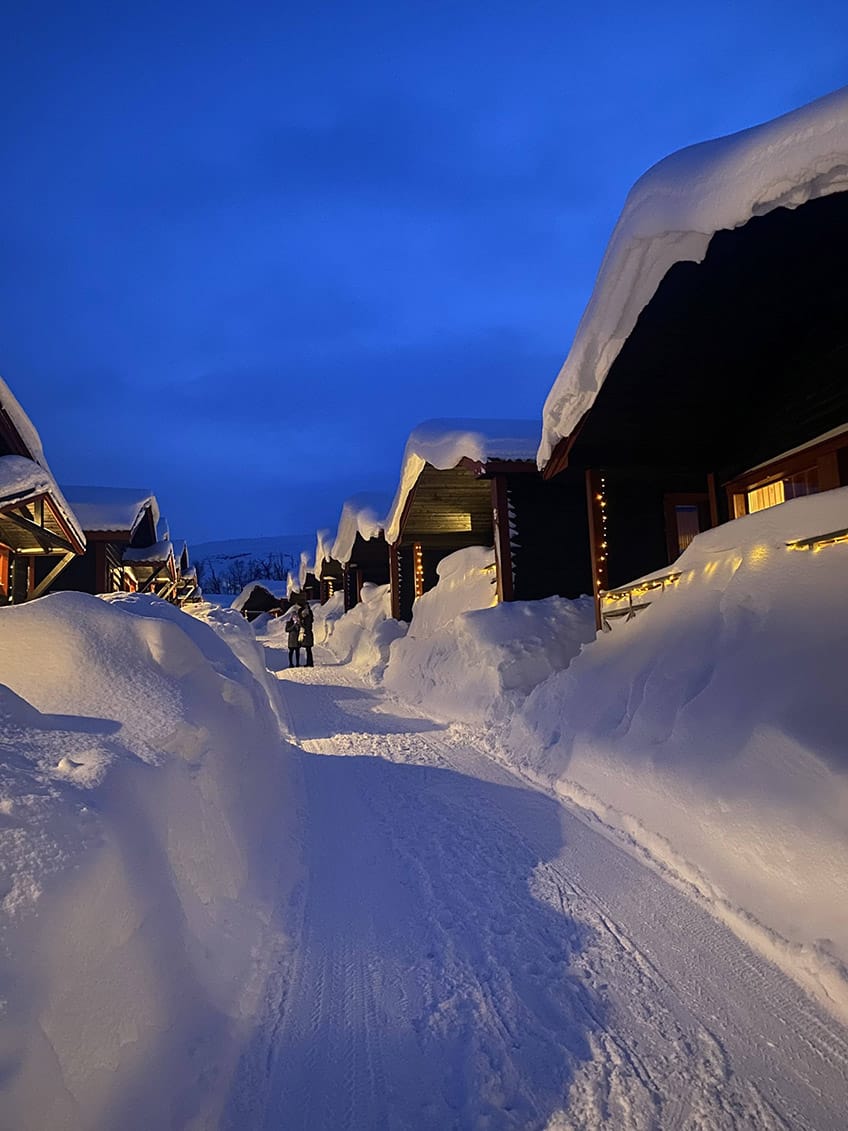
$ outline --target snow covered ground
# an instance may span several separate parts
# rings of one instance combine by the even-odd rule
[[[207,604],[184,613],[151,596],[58,594],[0,611],[0,973],[2,977],[0,1126],[20,1131],[165,1128],[432,1128],[793,1129],[842,1131],[848,1082],[846,696],[846,542],[797,551],[785,543],[845,528],[848,489],[795,501],[698,536],[677,564],[681,579],[634,619],[595,639],[589,601],[491,606],[490,551],[466,550],[444,562],[438,587],[417,604],[409,627],[390,619],[386,591],[372,586],[349,615],[331,600],[316,616],[316,668],[288,670],[285,638],[269,620],[261,637],[234,611]]]
[[[280,672],[290,728],[302,752],[306,877],[288,912],[298,942],[292,962],[269,993],[253,1044],[242,1061],[222,1126],[229,1128],[664,1128],[834,1129],[843,1127],[848,1031],[706,910],[617,843],[613,831],[578,817],[550,791],[535,788],[487,756],[487,732],[441,724],[360,681],[348,665],[334,665],[325,652],[319,667]]]

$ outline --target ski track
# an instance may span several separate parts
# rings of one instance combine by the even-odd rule
[[[265,1012],[233,1091],[226,1127],[315,1131],[443,1131],[512,1129],[650,1131],[843,1131],[848,1124],[848,1032],[691,899],[540,789],[529,785],[487,756],[469,728],[446,728],[362,685],[343,666],[320,666],[281,674],[281,699],[301,754],[306,803],[305,882],[287,911],[296,946],[269,984]]]

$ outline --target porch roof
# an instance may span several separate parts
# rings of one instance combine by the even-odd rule
[[[9,511],[42,496],[49,496],[54,509],[78,544],[80,553],[85,549],[86,540],[82,527],[50,472],[38,462],[22,456],[9,455],[0,457],[0,511]]]

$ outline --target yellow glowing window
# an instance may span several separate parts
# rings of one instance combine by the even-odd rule
[[[747,503],[748,513],[754,513],[779,504],[785,501],[784,484],[781,480],[747,492]]]
[[[698,508],[696,504],[676,504],[674,508],[677,531],[677,542],[678,554],[684,551],[701,529]]]
[[[779,504],[787,500],[817,493],[818,489],[818,476],[816,468],[808,468],[779,480],[747,492],[747,513],[753,513]],[[736,517],[745,512],[740,505],[742,501],[741,496],[735,496]]]

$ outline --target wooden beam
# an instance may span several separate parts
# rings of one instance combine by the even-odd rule
[[[715,527],[719,525],[718,499],[715,472],[710,472],[707,476],[711,527]]]
[[[391,615],[395,620],[400,620],[400,584],[399,541],[389,545],[390,592],[391,600]]]
[[[607,547],[602,545],[606,540],[604,536],[604,518],[602,504],[606,502],[603,497],[602,476],[600,469],[587,469],[586,474],[587,507],[589,523],[589,539],[596,621],[596,629],[600,630],[602,626],[600,598],[601,591],[608,587],[608,558]]]
[[[30,593],[30,599],[35,599],[41,596],[64,568],[73,560],[76,555],[74,551],[69,551],[63,555],[59,561],[53,568]]]
[[[149,592],[153,584],[165,570],[167,570],[168,563],[166,562],[161,564],[157,570],[151,574],[139,589],[141,593]]]
[[[31,535],[41,549],[47,552],[53,551],[76,552],[73,546],[59,535],[53,534],[29,519],[12,511],[3,511],[3,518]]]
[[[514,598],[514,581],[510,531],[509,499],[506,476],[502,474],[497,474],[492,477],[492,505],[498,598],[499,602],[511,602]]]

